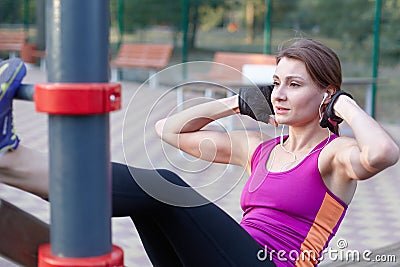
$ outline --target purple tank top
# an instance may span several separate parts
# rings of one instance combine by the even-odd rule
[[[252,172],[242,192],[241,199],[241,206],[244,214],[240,224],[262,247],[277,266],[316,266],[322,253],[331,239],[335,235],[347,209],[347,205],[332,193],[324,183],[318,169],[318,157],[325,144],[338,136],[331,135],[330,140],[326,139],[319,144],[296,166],[289,170],[281,172],[267,172],[266,163],[271,151],[279,142],[279,137],[260,144],[256,149],[252,157],[251,164]]]

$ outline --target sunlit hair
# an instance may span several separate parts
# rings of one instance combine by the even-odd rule
[[[342,78],[341,63],[336,53],[331,49],[320,42],[315,40],[304,38],[297,38],[292,40],[289,46],[281,48],[277,56],[277,64],[284,57],[301,61],[305,64],[306,70],[315,84],[322,90],[329,88],[333,88],[336,91],[341,88]],[[338,129],[335,128],[334,134],[339,134]]]

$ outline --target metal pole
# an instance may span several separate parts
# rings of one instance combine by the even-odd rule
[[[264,24],[264,54],[271,54],[271,14],[272,4],[272,0],[266,0],[266,10]]]
[[[119,49],[121,44],[123,40],[124,30],[124,0],[118,0],[117,13],[118,28],[119,32],[119,37],[117,47]]]
[[[19,88],[14,97],[14,99],[25,100],[29,101],[33,101],[34,97],[34,86],[29,84],[21,84]]]
[[[46,33],[46,29],[45,23],[46,25],[45,10],[45,0],[35,0],[36,6],[36,38],[35,42],[38,50],[43,51],[46,49],[46,43],[45,45],[46,40],[45,33]]]
[[[380,46],[379,48],[380,34],[380,28],[381,6],[381,0],[376,0],[375,4],[375,12],[374,33],[374,43],[373,50],[372,71],[372,76],[375,81],[372,83],[371,92],[371,103],[372,101],[371,110],[371,116],[375,118],[376,114],[375,108],[376,106],[376,97],[377,85],[376,81],[378,77],[379,63],[379,54]]]
[[[188,61],[188,43],[187,45],[188,39],[188,25],[189,21],[188,17],[189,9],[189,0],[183,0],[181,1],[182,5],[182,22],[181,20],[182,26],[182,62],[184,63]],[[182,72],[183,80],[186,80],[187,76],[187,69],[185,64],[182,69]]]
[[[24,0],[24,28],[25,32],[28,32],[29,30],[29,23],[30,19],[29,0]]]
[[[187,46],[188,30],[188,22],[189,4],[189,0],[182,0],[182,63],[187,62],[188,44]]]
[[[51,253],[55,256],[73,258],[82,258],[102,255],[111,252],[111,172],[109,138],[109,114],[96,115],[49,115],[50,188],[51,216]],[[84,83],[97,82],[104,83],[108,82],[109,23],[110,19],[108,0],[48,0],[46,6],[47,18],[48,78],[49,82],[58,83]]]

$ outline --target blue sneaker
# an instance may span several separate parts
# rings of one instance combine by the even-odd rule
[[[10,150],[15,150],[18,146],[20,140],[17,135],[14,128],[12,111],[13,113],[13,98],[22,80],[26,74],[26,68],[23,61],[18,58],[11,58],[13,59],[5,60],[0,62],[0,127],[0,154]]]

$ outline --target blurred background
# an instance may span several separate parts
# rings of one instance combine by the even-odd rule
[[[110,57],[115,56],[121,43],[164,43],[173,44],[174,50],[169,65],[190,61],[205,60],[212,60],[215,51],[224,51],[275,54],[284,42],[295,37],[310,37],[318,39],[334,49],[342,60],[344,77],[379,77],[379,82],[374,89],[375,94],[375,117],[381,122],[396,123],[400,113],[399,103],[400,91],[397,87],[399,83],[400,66],[399,62],[400,54],[400,0],[338,0],[334,1],[314,0],[249,0],[245,1],[225,0],[188,0],[174,1],[152,0],[110,0],[111,14]],[[28,41],[40,50],[45,50],[45,0],[0,0],[0,30],[25,31]],[[350,90],[362,106],[365,102],[366,86],[351,86]],[[6,58],[8,54],[0,51],[0,58]],[[26,59],[36,63],[36,58]]]
[[[174,48],[168,67],[184,62],[201,61],[212,61],[216,52],[224,51],[229,52],[276,54],[281,46],[290,39],[298,37],[310,37],[321,41],[336,51],[342,61],[343,77],[366,79],[378,78],[378,83],[368,90],[366,85],[353,85],[343,89],[350,91],[362,108],[366,102],[367,91],[374,92],[375,118],[382,123],[399,144],[400,91],[398,87],[400,78],[400,0],[246,0],[181,0],[177,1],[153,0],[110,0],[110,60],[115,57],[122,43],[172,44]],[[341,236],[348,240],[352,249],[376,249],[395,243],[391,248],[397,256],[399,251],[400,221],[398,183],[399,164],[381,174],[381,178],[361,183],[351,210],[341,229]],[[156,106],[154,116],[165,114],[175,105],[173,95],[164,96],[164,91],[135,89],[148,77],[147,73],[139,74],[124,75],[124,93],[137,95],[133,106],[139,113],[131,112],[132,116],[124,117],[124,110],[114,113],[113,136],[121,136],[122,122],[126,118],[125,137],[135,140],[127,150],[139,166],[146,164],[147,157],[143,156],[142,144],[146,145],[151,158],[159,165],[165,164],[154,133],[143,137],[141,125],[137,125],[137,119],[148,119],[145,115],[163,95],[163,103]],[[46,51],[46,0],[0,0],[0,32],[10,33],[23,33],[27,43],[16,56],[21,56],[25,62],[40,66],[40,56],[33,56],[25,50]],[[31,103],[18,103],[17,116],[20,120],[17,126],[25,141],[39,148],[47,146],[47,130],[44,116],[33,112]],[[130,237],[125,234],[128,230],[135,235],[131,221],[118,221],[113,227],[115,241],[126,251],[126,266],[149,266],[148,259],[137,241],[138,235]],[[11,195],[14,203],[32,204],[29,209],[37,214],[43,207],[42,217],[48,218],[47,206],[40,202],[26,201],[25,195],[0,186],[2,197]],[[237,186],[233,192],[217,201],[224,207],[237,219],[241,216],[237,201],[241,186]],[[113,160],[122,162],[126,160],[119,137],[113,139]],[[45,73],[34,67],[28,74],[30,83],[43,82]],[[11,56],[8,51],[0,51],[0,60]],[[128,107],[129,97],[124,97],[124,108]],[[16,266],[2,262],[0,257],[0,266]],[[177,67],[166,73],[171,77]],[[231,176],[233,171],[221,170]],[[42,121],[38,127],[37,115]],[[56,0],[61,4],[65,0]]]

